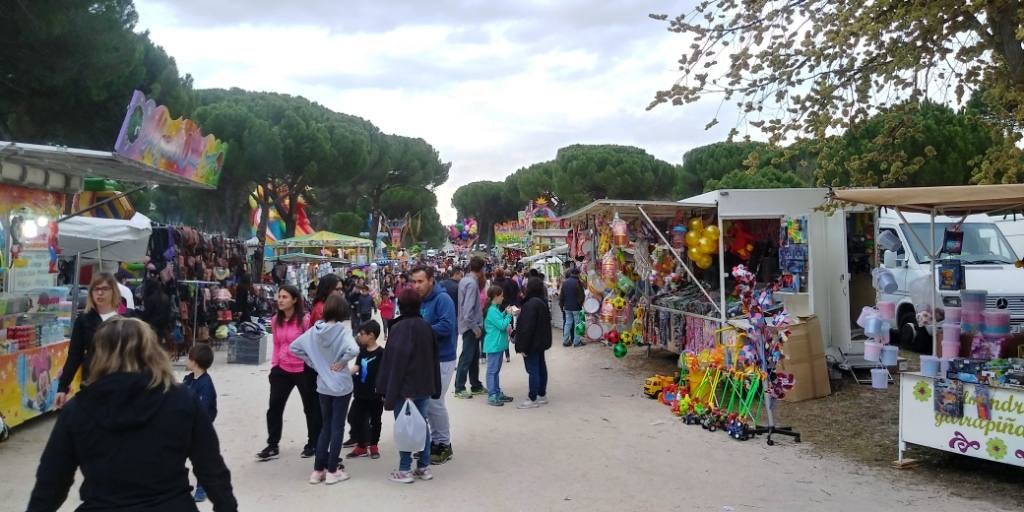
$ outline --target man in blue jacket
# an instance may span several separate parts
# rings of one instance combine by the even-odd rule
[[[431,463],[435,465],[443,464],[452,459],[452,452],[449,415],[445,403],[445,396],[456,368],[457,334],[457,315],[454,301],[435,280],[434,268],[421,266],[414,269],[410,275],[410,282],[423,298],[421,309],[422,317],[431,325],[438,344],[442,390],[440,398],[431,400],[427,416],[431,431],[432,448],[431,453]]]
[[[560,305],[564,312],[563,323],[563,346],[567,347],[572,346],[579,347],[583,345],[583,338],[575,334],[575,327],[580,318],[584,297],[584,289],[579,280],[580,271],[574,267],[569,270],[569,275],[563,283],[560,290]]]

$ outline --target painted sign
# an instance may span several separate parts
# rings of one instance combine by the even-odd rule
[[[53,410],[60,375],[68,354],[69,341],[65,341],[11,354],[0,355],[0,411],[6,424],[12,427],[22,423],[27,420]],[[77,375],[71,389],[76,389],[79,378]]]
[[[50,272],[50,255],[48,251],[26,250],[20,254],[19,261],[9,269],[10,282],[9,291],[14,292],[20,292],[43,288],[55,287],[57,274]]]
[[[904,442],[1007,464],[1024,467],[1024,390],[990,387],[984,388],[988,395],[978,400],[978,385],[964,383],[962,405],[958,400],[952,401],[939,398],[954,405],[940,408],[936,406],[937,379],[906,373],[901,375],[900,392],[900,440]]]
[[[526,226],[524,221],[520,220],[514,220],[494,225],[495,245],[502,246],[519,243],[525,243],[526,239]]]
[[[147,99],[142,92],[135,90],[115,145],[115,152],[120,155],[212,188],[218,185],[221,169],[227,150],[227,144],[210,135],[203,136],[198,125],[191,120],[182,118],[174,119],[167,108]]]

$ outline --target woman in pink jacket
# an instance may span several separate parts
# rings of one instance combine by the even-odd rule
[[[259,461],[266,461],[279,457],[279,444],[282,433],[284,408],[293,388],[298,388],[306,419],[308,438],[300,457],[309,458],[315,455],[315,449],[322,425],[321,412],[316,391],[316,372],[290,352],[290,344],[309,328],[308,318],[304,314],[305,310],[301,293],[295,286],[285,285],[280,287],[277,297],[278,312],[274,319],[272,328],[273,340],[272,367],[269,375],[270,393],[267,420],[268,435],[267,446],[255,455]]]

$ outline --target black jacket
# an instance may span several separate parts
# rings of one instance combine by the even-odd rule
[[[504,302],[500,309],[502,312],[509,306],[521,307],[521,301],[519,297],[520,288],[514,279],[508,278],[507,277],[500,280],[496,280],[493,284],[500,286],[503,291]]]
[[[58,392],[67,393],[77,371],[82,368],[83,381],[87,377],[94,349],[93,340],[95,333],[103,320],[96,311],[92,310],[77,317],[73,326],[68,355],[59,380]]]
[[[560,306],[566,311],[581,311],[585,295],[581,281],[574,275],[570,275],[562,284],[560,292]]]
[[[197,477],[209,496],[217,512],[234,511],[238,509],[230,481],[230,474],[221,456],[218,438],[200,401],[185,387],[175,384],[167,393],[159,389],[147,389],[149,375],[136,373],[118,373],[103,378],[84,389],[63,408],[42,455],[27,512],[55,512],[65,500],[74,480],[76,470],[80,468],[84,476],[80,492],[83,504],[78,511],[135,511],[162,512],[198,511],[191,496],[186,458],[190,459]]]
[[[455,304],[458,305],[458,287],[459,283],[453,279],[450,278],[440,281],[441,286],[452,299]]]
[[[431,397],[436,399],[441,397],[441,382],[438,344],[432,328],[418,313],[400,315],[391,325],[383,359],[380,366],[376,386],[378,393],[384,396],[385,410],[393,410],[400,405],[405,398]]]
[[[547,302],[541,297],[531,295],[524,303],[517,321],[514,344],[516,353],[532,353],[546,351],[552,347],[552,330],[550,309]]]

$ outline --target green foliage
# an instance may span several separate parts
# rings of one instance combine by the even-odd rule
[[[328,227],[329,231],[352,236],[357,236],[365,229],[365,218],[353,212],[339,212],[330,216]]]
[[[695,148],[684,154],[676,185],[676,197],[684,198],[706,191],[730,188],[782,188],[796,186],[806,186],[811,180],[815,158],[799,143],[783,148],[759,142],[731,142],[725,141]]]
[[[455,191],[452,200],[452,205],[456,208],[458,218],[475,217],[478,222],[478,228],[481,243],[493,244],[494,240],[493,226],[497,223],[517,217],[517,212],[523,209],[524,202],[519,200],[518,191],[514,194],[509,192],[506,183],[490,181],[479,181],[464,185]]]
[[[555,160],[554,193],[570,208],[579,208],[596,199],[608,198],[631,199],[671,199],[671,192],[674,182],[674,170],[671,165],[652,156],[640,148],[614,145],[574,145],[559,149]]]
[[[705,185],[705,192],[726,189],[758,189],[781,188],[798,188],[808,186],[801,178],[791,171],[781,171],[772,167],[767,167],[754,170],[736,170],[728,173],[720,179],[709,180]]]

